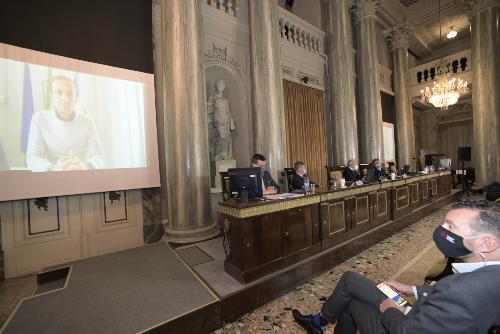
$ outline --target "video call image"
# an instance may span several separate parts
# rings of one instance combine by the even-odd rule
[[[131,81],[44,66],[0,57],[0,171],[29,170],[33,172],[44,172],[147,167],[145,128],[145,110],[144,83]]]

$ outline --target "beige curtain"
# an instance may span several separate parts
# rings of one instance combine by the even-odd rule
[[[287,146],[288,166],[292,168],[295,161],[302,161],[306,163],[309,177],[322,187],[327,185],[325,165],[327,164],[327,155],[325,133],[324,96],[322,91],[292,82],[284,80],[283,85],[284,89],[285,111],[286,134]]]
[[[452,159],[451,169],[461,169],[461,162],[459,167],[458,154],[458,147],[468,146],[473,147],[473,131],[472,120],[466,120],[462,121],[442,124],[438,124],[438,153],[442,153]],[[467,168],[472,166],[472,162],[465,162],[463,167]]]

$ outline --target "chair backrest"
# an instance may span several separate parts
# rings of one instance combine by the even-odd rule
[[[325,166],[325,167],[327,170],[327,179],[329,186],[331,183],[330,181],[334,179],[341,180],[339,179],[343,178],[342,173],[343,168],[345,168],[345,166],[341,165],[336,165],[332,166]]]
[[[225,201],[229,199],[230,197],[230,187],[229,176],[228,172],[219,172],[221,178],[221,182],[223,194],[223,201]]]
[[[288,191],[292,191],[293,190],[292,185],[292,178],[295,173],[295,172],[294,168],[284,168],[284,173],[283,171],[282,176],[285,176],[287,181]]]
[[[360,172],[363,176],[366,176],[367,173],[369,168],[370,164],[364,163],[363,164],[359,164],[359,168]]]
[[[397,171],[397,170],[395,162],[389,161],[387,163],[389,168],[389,172],[391,172],[396,173]]]

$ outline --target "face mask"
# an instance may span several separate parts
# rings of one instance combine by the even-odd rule
[[[356,171],[359,169],[359,165],[355,165],[354,168],[355,172]]]
[[[303,175],[306,175],[307,173],[307,169],[304,169],[303,171]]]
[[[455,258],[460,257],[471,254],[472,252],[464,246],[463,240],[465,239],[457,235],[441,226],[438,226],[435,230],[433,235],[433,239],[436,245],[441,252],[447,257]],[[467,237],[467,239],[477,237],[476,235],[471,237]]]
[[[381,170],[381,165],[379,164],[375,164],[375,168],[378,170]]]

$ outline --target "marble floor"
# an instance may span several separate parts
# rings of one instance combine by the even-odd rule
[[[35,291],[37,287],[36,275],[29,276],[3,280],[0,281],[0,329],[6,321],[10,315],[14,310],[21,299],[27,297],[32,296]]]
[[[261,333],[306,333],[293,320],[291,313],[292,308],[298,308],[305,314],[318,312],[322,304],[331,293],[343,272],[348,271],[356,271],[377,282],[390,278],[409,284],[422,284],[425,276],[433,266],[444,259],[432,240],[432,234],[435,227],[441,223],[449,207],[445,207],[408,227],[324,273],[295,288],[294,290],[240,318],[234,322],[225,324],[221,329],[215,331],[214,334]],[[334,325],[329,325],[326,329],[326,334],[333,333]]]

